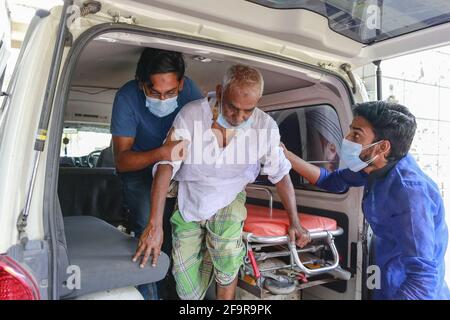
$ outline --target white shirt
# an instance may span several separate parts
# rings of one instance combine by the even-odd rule
[[[213,113],[207,99],[202,99],[191,102],[183,107],[175,119],[173,124],[176,139],[190,140],[190,144],[187,149],[187,158],[183,161],[163,161],[156,163],[153,169],[154,175],[159,164],[170,164],[173,168],[173,174],[172,178],[179,182],[178,191],[178,207],[185,221],[200,221],[209,219],[219,210],[230,204],[236,197],[239,192],[243,191],[248,183],[254,182],[260,172],[267,175],[270,181],[275,184],[288,174],[291,168],[291,164],[286,158],[280,145],[280,137],[278,127],[275,121],[260,109],[256,108],[251,117],[252,124],[246,129],[238,129],[226,147],[220,148],[216,137],[211,129]]]

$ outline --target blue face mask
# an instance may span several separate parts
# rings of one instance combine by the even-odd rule
[[[237,126],[234,126],[227,121],[223,115],[223,101],[222,103],[223,91],[222,93],[219,108],[219,114],[217,120],[216,120],[218,124],[222,127],[226,129],[246,129],[252,125],[253,121],[253,113],[248,119]]]
[[[340,156],[343,161],[351,171],[355,172],[359,172],[365,168],[375,160],[378,156],[378,155],[367,161],[361,160],[360,155],[362,151],[376,145],[382,141],[379,141],[363,147],[362,145],[351,141],[344,138],[341,147],[341,152]]]
[[[162,100],[146,96],[146,106],[149,110],[151,113],[160,118],[164,117],[174,112],[178,107],[177,96],[168,99]]]
[[[221,112],[220,112],[217,119],[217,123],[222,127],[226,129],[245,129],[249,127],[252,124],[253,120],[251,117],[247,120],[241,123],[240,125],[236,126],[231,125],[223,116]]]

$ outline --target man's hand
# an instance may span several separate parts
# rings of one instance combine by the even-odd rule
[[[163,158],[162,160],[171,161],[185,160],[187,156],[187,148],[191,141],[185,140],[177,140],[175,136],[175,129],[171,128],[167,135],[167,138],[165,142],[161,147]]]
[[[296,244],[302,248],[306,246],[307,244],[311,242],[311,237],[309,231],[304,228],[300,225],[295,226],[291,225],[289,228],[289,235],[291,242],[295,242]]]
[[[286,148],[286,146],[281,142],[280,141],[280,146],[282,149],[286,158],[292,163],[293,162],[293,158],[297,156],[294,154]]]
[[[170,161],[172,161],[185,160],[185,159],[187,155],[187,148],[190,143],[188,140],[178,140],[172,141],[168,140],[163,144],[162,148],[163,154],[163,160]]]
[[[150,255],[152,255],[152,266],[155,267],[159,256],[161,253],[161,248],[163,240],[163,231],[162,227],[153,227],[150,223],[142,234],[140,238],[138,243],[138,247],[134,256],[133,257],[133,262],[136,262],[139,257],[143,256],[143,257],[140,263],[140,268],[144,267],[148,260]]]
[[[179,140],[175,139],[174,135],[170,135],[161,147],[146,151],[133,151],[131,150],[134,143],[135,139],[131,137],[127,137],[113,136],[113,142],[114,146],[113,148],[116,167],[119,172],[123,172],[138,171],[163,160],[170,161],[184,160],[187,155],[187,147],[189,144],[188,140]]]

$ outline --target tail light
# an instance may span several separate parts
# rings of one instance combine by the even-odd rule
[[[40,298],[38,287],[32,275],[15,261],[9,257],[4,255],[0,255],[0,300],[39,300]]]

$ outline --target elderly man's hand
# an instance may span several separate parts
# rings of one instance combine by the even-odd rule
[[[154,227],[150,224],[144,231],[141,236],[138,243],[138,247],[134,256],[133,257],[133,262],[137,261],[139,257],[143,256],[143,257],[140,263],[140,268],[143,268],[147,262],[151,254],[152,256],[152,266],[155,267],[158,259],[161,253],[161,248],[163,240],[163,231],[162,227]]]
[[[295,242],[296,244],[302,248],[306,246],[307,244],[311,242],[311,237],[309,231],[304,228],[300,225],[291,225],[289,228],[289,234],[291,242]]]

